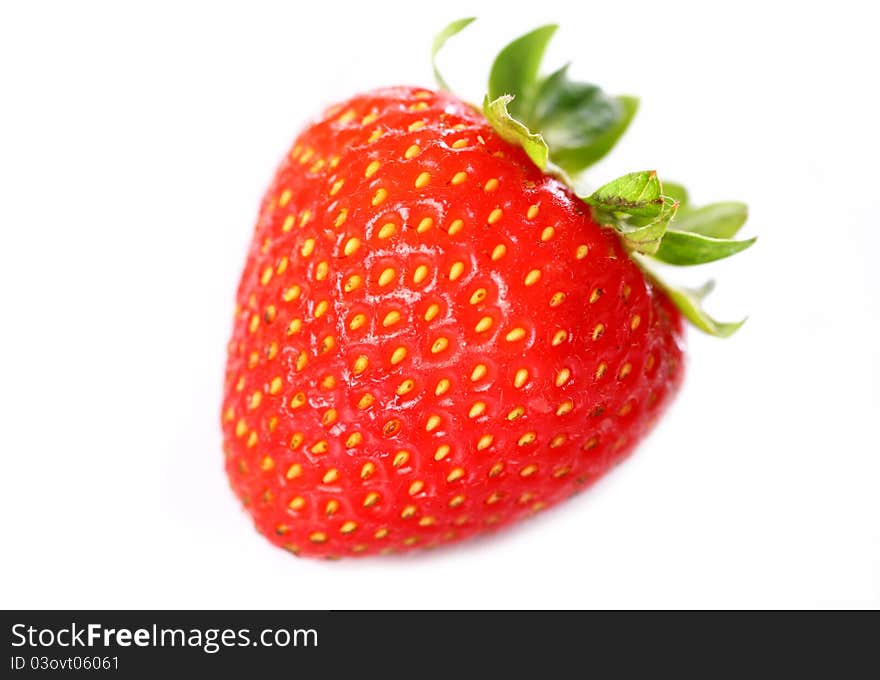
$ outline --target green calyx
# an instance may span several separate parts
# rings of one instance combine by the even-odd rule
[[[610,151],[628,127],[638,109],[638,100],[629,96],[610,97],[597,86],[569,79],[568,64],[547,76],[540,77],[540,67],[547,45],[558,27],[549,24],[521,36],[504,47],[495,59],[490,72],[488,88],[482,107],[487,120],[504,140],[522,147],[537,167],[573,185],[573,180]],[[670,182],[662,183],[654,170],[629,173],[580,198],[590,207],[595,219],[602,225],[616,230],[635,261],[662,286],[685,317],[698,329],[721,338],[732,334],[745,322],[725,323],[714,321],[702,308],[702,301],[715,285],[712,281],[698,290],[675,288],[660,279],[647,262],[652,259],[669,265],[684,266],[704,264],[733,255],[751,246],[756,239],[733,239],[748,217],[744,203],[724,202],[693,208],[684,187]],[[436,64],[436,55],[449,39],[475,20],[469,18],[454,21],[436,36],[432,48],[432,65],[439,88],[449,89]]]

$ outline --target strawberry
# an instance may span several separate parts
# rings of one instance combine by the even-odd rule
[[[279,167],[262,204],[240,285],[227,367],[222,420],[228,478],[262,534],[296,554],[331,557],[382,553],[450,542],[517,521],[588,486],[629,453],[665,409],[683,379],[683,315],[707,332],[727,336],[739,325],[716,323],[701,310],[698,293],[673,289],[645,270],[645,254],[676,265],[703,262],[740,251],[752,242],[730,239],[744,220],[744,206],[733,202],[692,209],[682,188],[662,185],[654,172],[631,173],[579,198],[567,179],[600,158],[625,129],[635,110],[634,99],[609,97],[593,86],[569,81],[563,69],[539,81],[536,67],[553,27],[543,27],[511,43],[496,59],[482,112],[450,93],[415,87],[393,87],[362,94],[329,108],[300,134]],[[470,20],[453,23],[435,42],[435,51]]]

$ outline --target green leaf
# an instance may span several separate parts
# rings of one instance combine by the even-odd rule
[[[665,204],[662,194],[662,186],[655,171],[641,171],[627,174],[608,183],[601,187],[592,194],[582,199],[590,205],[603,211],[615,213],[624,213],[628,215],[652,218],[659,216]]]
[[[720,202],[689,210],[684,214],[679,216],[675,223],[675,230],[721,239],[729,239],[736,235],[748,218],[748,210],[745,204],[738,202]],[[668,185],[664,185],[664,191],[668,191]]]
[[[679,210],[677,214],[677,225],[681,220],[681,216],[688,207],[689,203],[689,195],[687,189],[682,185],[664,180],[663,185],[663,192],[665,196],[671,198],[679,203]]]
[[[443,30],[436,35],[433,41],[431,51],[431,60],[435,80],[439,88],[448,91],[450,88],[441,74],[436,63],[436,56],[450,37],[454,36],[474,21],[477,17],[470,17],[456,20],[447,25]]]
[[[553,153],[553,161],[567,172],[576,174],[606,155],[623,134],[637,111],[639,101],[633,97],[610,97],[595,85],[573,81],[568,77],[566,65],[543,80],[536,92],[524,118],[532,128],[540,129]]]
[[[729,337],[742,326],[746,319],[731,323],[719,322],[708,315],[702,307],[702,301],[714,287],[714,282],[710,281],[700,289],[696,290],[684,288],[674,288],[660,281],[661,285],[684,316],[698,329],[710,335],[717,337]]]
[[[745,240],[718,239],[675,229],[668,229],[665,234],[658,250],[654,255],[657,259],[670,264],[682,266],[702,264],[725,258],[745,250],[755,242],[756,238]]]
[[[497,133],[508,142],[521,146],[533,162],[542,170],[546,170],[548,163],[548,148],[541,134],[533,133],[522,123],[510,115],[508,106],[514,98],[510,95],[504,95],[491,102],[487,94],[483,106],[484,114]]]
[[[501,50],[494,61],[490,72],[488,94],[490,99],[496,100],[503,95],[512,95],[516,98],[510,112],[518,118],[523,116],[529,105],[542,59],[547,46],[558,27],[552,24],[540,27],[514,40]]]

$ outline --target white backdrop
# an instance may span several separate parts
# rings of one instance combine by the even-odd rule
[[[876,38],[868,3],[700,3],[696,2],[536,3],[535,10],[493,11],[495,5],[449,0],[442,3],[95,3],[6,2],[0,5],[0,517],[0,607],[340,608],[391,607],[880,607],[880,462],[878,458],[880,285],[873,270],[880,212]],[[575,73],[614,92],[641,95],[641,112],[617,152],[591,172],[596,182],[649,166],[688,184],[696,202],[746,199],[752,212],[745,234],[760,234],[754,249],[714,268],[720,283],[710,307],[720,318],[751,317],[738,336],[725,342],[690,333],[689,374],[683,392],[658,430],[622,465],[585,495],[496,537],[421,555],[332,563],[294,559],[257,535],[225,483],[218,425],[223,366],[237,280],[262,190],[301,124],[329,101],[381,84],[431,83],[427,51],[433,33],[452,18],[473,14],[482,19],[451,44],[443,60],[448,80],[473,101],[480,98],[489,60],[506,40],[549,20],[563,24],[548,56],[548,67],[573,58]]]

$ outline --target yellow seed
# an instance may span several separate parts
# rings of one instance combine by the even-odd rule
[[[585,442],[582,446],[582,450],[590,450],[594,448],[598,445],[598,436],[593,436]]]
[[[429,273],[429,268],[425,265],[419,265],[416,269],[413,275],[413,279],[414,283],[419,284],[427,277]]]
[[[584,259],[587,255],[589,251],[589,247],[586,245],[580,245],[576,250],[575,254],[576,260],[580,260]]]
[[[484,187],[484,191],[489,192],[493,191],[497,189],[499,185],[499,180],[496,178],[491,178],[485,183]]]
[[[296,496],[289,502],[288,507],[293,510],[297,511],[302,509],[306,504],[304,498],[300,496]]]
[[[303,227],[307,224],[311,217],[311,211],[307,209],[301,213],[300,222],[300,227]]]
[[[462,171],[455,173],[451,181],[452,185],[457,185],[461,184],[466,181],[467,177],[467,173]]]
[[[465,138],[461,138],[452,143],[452,149],[460,149],[466,147],[468,144],[468,140]]]
[[[279,275],[283,274],[286,270],[289,264],[289,259],[285,256],[280,259],[276,268],[275,273]]]
[[[491,254],[491,258],[493,261],[497,261],[501,259],[505,255],[507,250],[505,244],[497,244],[494,248]]]
[[[555,382],[555,386],[559,387],[563,386],[571,377],[571,371],[567,368],[563,368],[558,371],[556,375]]]
[[[260,281],[261,285],[267,285],[271,279],[273,274],[273,269],[270,265],[264,269],[264,270],[261,276]]]
[[[541,233],[541,241],[544,242],[551,240],[555,234],[555,230],[552,226],[548,226],[543,229]]]
[[[352,121],[356,117],[356,113],[353,110],[349,109],[340,116],[337,120],[338,124],[346,124]]]
[[[344,208],[339,211],[333,223],[335,228],[341,227],[345,222],[347,218],[348,213],[347,209]]]
[[[356,237],[352,237],[347,240],[344,246],[343,252],[345,256],[350,256],[356,252],[359,248],[361,244],[360,240]]]
[[[329,166],[331,169],[335,169],[338,165],[340,161],[340,157],[338,156],[332,156],[329,162]]]
[[[375,397],[370,393],[366,393],[359,400],[357,405],[359,409],[363,410],[367,408],[372,405],[375,401]]]
[[[336,195],[341,189],[344,184],[344,179],[340,179],[334,182],[329,191],[329,194],[332,196]]]
[[[435,395],[440,396],[445,393],[450,389],[451,385],[451,381],[445,378],[441,378],[438,382],[435,388]]]
[[[560,404],[556,412],[556,415],[559,416],[565,415],[569,413],[573,410],[573,402],[570,400],[566,400]]]
[[[419,155],[420,151],[420,146],[414,144],[407,148],[404,156],[408,161],[414,158]]]
[[[363,355],[359,355],[355,360],[353,366],[353,373],[356,375],[363,373],[366,369],[368,365],[368,361],[367,357]]]
[[[334,387],[336,381],[334,375],[325,375],[321,382],[321,387],[328,390]]]
[[[424,315],[424,321],[431,321],[439,314],[440,308],[438,304],[432,303],[427,309]]]
[[[503,215],[503,211],[499,208],[494,208],[490,213],[487,219],[488,224],[492,225],[496,223],[501,219]]]
[[[260,319],[258,314],[253,314],[251,317],[248,328],[251,333],[255,332],[259,326]]]
[[[433,225],[433,219],[429,217],[426,217],[421,219],[417,227],[417,233],[424,233],[431,229]]]
[[[374,534],[374,538],[378,539],[382,539],[388,536],[389,532],[390,531],[386,528],[379,528]]]
[[[475,327],[475,332],[480,333],[485,332],[491,328],[493,324],[493,319],[489,316],[483,316],[480,320]]]
[[[304,442],[304,437],[302,433],[297,432],[292,435],[289,445],[291,449],[295,449],[299,447]]]
[[[514,378],[514,385],[516,388],[520,388],[525,385],[529,378],[529,374],[528,369],[522,368],[516,371]]]
[[[519,472],[522,477],[527,477],[533,475],[537,471],[538,467],[534,464],[530,464],[525,467]]]
[[[301,254],[303,257],[307,257],[311,255],[314,250],[315,244],[315,238],[309,238],[305,240],[301,249]]]
[[[282,207],[286,206],[289,202],[291,198],[292,194],[289,189],[285,189],[281,194],[279,198],[278,204]]]
[[[631,324],[631,330],[636,330],[639,326],[640,325],[641,319],[640,315],[637,314],[632,317]]]
[[[408,462],[410,455],[408,451],[400,451],[396,453],[392,463],[395,468],[399,468]]]
[[[375,207],[379,205],[386,200],[388,194],[387,190],[383,188],[379,188],[375,193],[371,200],[371,205]]]
[[[433,456],[435,461],[440,461],[446,458],[450,454],[451,448],[448,444],[443,444],[438,446]]]
[[[564,301],[566,296],[564,292],[558,291],[551,297],[549,304],[552,308],[560,305]]]
[[[589,300],[591,304],[596,302],[601,296],[603,292],[601,288],[595,288],[591,293]]]
[[[285,477],[290,480],[300,477],[302,473],[302,467],[300,463],[295,463],[290,466],[286,472]]]
[[[604,325],[600,323],[594,327],[592,334],[592,339],[595,341],[602,335],[604,331]]]
[[[486,406],[485,402],[475,402],[471,407],[468,413],[468,418],[476,418],[484,414],[486,410]]]
[[[448,231],[448,235],[452,236],[458,233],[463,229],[464,223],[462,219],[456,219],[450,224]]]
[[[416,188],[422,188],[426,186],[430,181],[431,177],[430,173],[426,172],[421,172],[417,177],[414,184]]]
[[[461,277],[465,269],[465,266],[463,262],[457,261],[451,265],[449,276],[449,281],[454,281]]]
[[[403,508],[399,516],[403,519],[408,519],[414,516],[417,512],[417,508],[413,505],[408,505]]]
[[[521,340],[526,337],[526,331],[521,327],[517,327],[512,330],[508,332],[505,338],[508,342],[515,342]]]
[[[410,132],[416,131],[425,127],[427,122],[420,120],[412,123],[407,127]]]
[[[560,434],[553,437],[550,443],[550,448],[556,448],[562,445],[567,440],[567,436],[563,434]]]
[[[362,277],[356,274],[354,274],[347,280],[344,286],[344,291],[347,293],[351,292],[359,288],[362,282]]]
[[[531,444],[535,442],[537,438],[536,432],[527,432],[520,437],[518,441],[518,446],[525,446]]]
[[[323,543],[327,541],[327,535],[323,532],[314,532],[309,535],[309,541],[316,543]]]
[[[249,448],[252,448],[256,446],[258,439],[256,432],[251,431],[246,442],[246,446]]]
[[[249,410],[253,410],[257,408],[261,402],[262,396],[262,392],[254,392],[251,396],[249,400],[248,407]]]
[[[524,407],[520,406],[517,406],[508,413],[507,419],[512,421],[524,415],[525,411]]]
[[[435,523],[435,518],[428,516],[419,519],[418,524],[423,527],[430,526]]]
[[[603,377],[607,371],[608,366],[606,362],[601,362],[598,366],[595,372],[594,376],[597,380]]]
[[[430,432],[434,430],[441,425],[442,421],[441,417],[435,414],[428,417],[425,427],[426,431]]]
[[[367,319],[366,314],[361,313],[354,316],[351,320],[348,327],[352,330],[356,330],[362,327],[366,323]]]
[[[482,301],[486,298],[488,293],[485,288],[479,288],[474,291],[469,300],[470,304],[477,304]]]
[[[391,310],[393,311],[388,312],[384,318],[382,323],[383,327],[388,327],[393,325],[399,322],[401,318],[400,312],[396,310]]]
[[[301,288],[298,284],[284,290],[282,294],[282,299],[286,302],[290,302],[295,300],[299,298],[301,294]]]
[[[388,239],[396,233],[396,225],[393,223],[385,223],[380,229],[378,233],[378,239]]]
[[[329,468],[322,478],[322,482],[325,484],[331,484],[339,480],[339,471],[334,468]]]
[[[415,480],[410,486],[408,490],[409,495],[415,495],[422,491],[424,487],[424,482],[420,480]]]
[[[247,431],[247,424],[244,419],[240,419],[237,423],[235,429],[235,435],[238,437],[242,437]]]
[[[316,266],[315,273],[315,277],[317,281],[322,281],[326,279],[329,271],[329,266],[327,261],[322,261]]]
[[[292,409],[296,409],[302,406],[306,401],[306,397],[304,392],[300,392],[295,395],[291,398],[290,406]]]
[[[477,450],[484,450],[490,446],[494,440],[493,435],[489,434],[485,434],[478,439],[477,446]]]
[[[501,500],[502,494],[496,491],[491,494],[486,498],[485,503],[488,505],[492,505],[496,503]],[[491,471],[490,474],[491,477]]]
[[[463,504],[466,499],[467,498],[463,495],[460,494],[455,496],[449,501],[448,505],[453,508],[458,507]]]
[[[448,482],[452,482],[456,481],[460,479],[465,476],[465,472],[462,468],[458,467],[449,472],[446,478]]]
[[[378,279],[378,284],[383,287],[389,284],[393,281],[396,276],[396,271],[390,267],[383,270],[380,275]]]
[[[371,144],[375,142],[382,137],[383,133],[382,129],[376,128],[367,139],[367,143]]]
[[[632,364],[628,362],[621,367],[618,373],[618,378],[622,380],[630,374],[632,370]]]
[[[364,173],[364,177],[369,178],[373,176],[379,169],[381,165],[379,161],[374,160],[368,164],[366,168]]]
[[[488,372],[488,368],[483,364],[479,364],[474,367],[471,374],[470,379],[475,382],[480,380],[486,376]]]
[[[566,331],[560,329],[554,333],[551,343],[554,346],[558,346],[564,342],[567,339],[568,335]]]
[[[391,365],[394,365],[398,364],[406,358],[407,354],[406,348],[402,347],[397,347],[393,352],[390,358]]]
[[[267,323],[271,323],[275,319],[276,315],[276,309],[274,305],[268,305],[265,310],[264,314],[264,318]]]
[[[310,451],[314,454],[320,455],[326,453],[329,449],[329,445],[326,440],[322,440],[317,442],[311,447]],[[333,417],[335,420],[335,411]]]
[[[341,533],[348,534],[356,530],[358,526],[356,522],[352,521],[346,521],[341,525],[340,530]]]
[[[282,226],[282,232],[288,232],[292,230],[294,224],[295,218],[293,215],[288,215],[285,219]]]
[[[395,393],[400,396],[407,394],[413,390],[415,386],[415,382],[411,379],[406,379],[400,383]]]
[[[527,219],[531,220],[535,218],[538,214],[539,210],[539,206],[537,204],[533,204],[529,206],[526,215]]]
[[[375,465],[371,462],[366,462],[362,467],[360,474],[361,479],[368,479],[375,471]]]
[[[629,401],[622,406],[618,411],[618,415],[622,417],[630,413],[633,407],[633,402]]]
[[[354,432],[345,440],[345,448],[354,448],[362,442],[363,438],[362,434],[358,432]]]
[[[317,319],[324,315],[329,308],[329,303],[325,300],[321,300],[316,304],[314,311],[314,317]]]
[[[531,269],[526,275],[524,279],[524,286],[532,286],[540,280],[541,276],[541,271],[538,269]]]
[[[271,380],[269,387],[269,393],[273,395],[277,394],[281,391],[283,383],[281,377],[277,376]]]
[[[431,354],[437,354],[447,349],[449,345],[449,340],[442,336],[437,338],[434,342],[431,347]]]
[[[322,416],[322,424],[327,425],[334,423],[337,420],[338,414],[335,408],[328,408]]]

